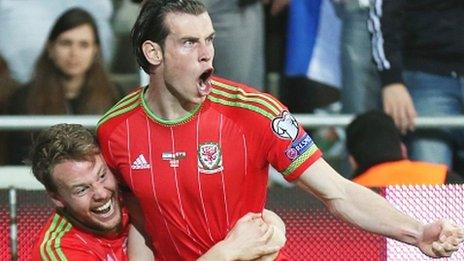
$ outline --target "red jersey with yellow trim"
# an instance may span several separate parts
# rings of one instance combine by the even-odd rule
[[[261,212],[265,205],[269,163],[281,172],[287,180],[292,181],[299,177],[321,154],[310,138],[283,105],[271,96],[237,83],[214,77],[211,82],[212,89],[206,100],[189,115],[174,121],[163,120],[151,112],[144,100],[145,89],[141,89],[125,97],[104,115],[99,124],[97,133],[102,150],[108,164],[140,202],[144,214],[146,229],[152,241],[156,260],[194,260],[204,253],[216,243],[224,238],[238,219],[248,212]]]
[[[126,210],[123,209],[122,216],[122,231],[117,235],[109,237],[98,235],[80,228],[71,224],[69,220],[59,211],[55,211],[42,229],[32,251],[32,261],[65,260],[106,261],[128,261],[127,250],[127,242],[129,227],[129,217]]]

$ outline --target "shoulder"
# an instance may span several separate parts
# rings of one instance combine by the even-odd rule
[[[220,107],[225,114],[229,113],[233,116],[236,115],[237,111],[241,111],[240,117],[248,115],[250,117],[263,117],[272,120],[286,110],[286,107],[270,94],[261,92],[247,85],[231,81],[216,76],[211,79],[212,87],[212,92],[208,95],[208,99],[214,104]]]
[[[141,105],[141,94],[144,88],[138,88],[125,96],[104,114],[97,124],[97,132],[99,133],[103,132],[108,129],[113,129],[121,122],[125,119]]]
[[[54,213],[46,224],[43,228],[35,245],[34,249],[33,256],[38,256],[42,257],[38,260],[65,260],[67,255],[65,254],[63,249],[68,248],[75,243],[71,240],[73,227],[71,223],[64,217],[58,213]]]

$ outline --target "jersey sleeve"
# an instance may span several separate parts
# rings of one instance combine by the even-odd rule
[[[263,144],[269,144],[267,157],[268,161],[274,168],[280,172],[287,181],[294,181],[313,163],[319,158],[320,158],[322,154],[310,136],[306,132],[293,115],[284,107],[281,112],[269,122],[269,126],[267,128],[266,135],[263,135],[264,140]]]

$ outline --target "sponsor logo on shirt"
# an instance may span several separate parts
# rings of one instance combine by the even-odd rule
[[[139,155],[134,161],[131,165],[131,169],[136,170],[146,169],[150,169],[151,165],[147,162],[143,154],[139,154]]]
[[[285,155],[292,161],[298,157],[310,148],[314,143],[313,141],[308,134],[305,133],[301,138],[299,138],[293,142],[292,143],[290,147],[285,151]]]
[[[220,147],[217,143],[211,142],[206,143],[199,144],[198,151],[198,168],[201,173],[208,174],[212,174],[217,173],[223,170],[222,161],[222,155]]]
[[[285,139],[289,139],[293,141],[298,137],[299,128],[298,123],[294,116],[287,111],[283,111],[281,116],[274,118],[272,122],[272,129],[275,134],[279,137]]]
[[[162,155],[162,159],[165,160],[169,161],[170,167],[179,167],[180,159],[182,159],[186,157],[186,152],[174,152],[176,153],[168,152],[163,152]]]

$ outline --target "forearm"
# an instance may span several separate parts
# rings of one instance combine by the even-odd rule
[[[196,260],[201,261],[211,261],[222,260],[226,261],[230,260],[234,260],[234,259],[230,254],[224,242],[220,241],[211,248],[205,253]]]
[[[223,240],[217,243],[198,259],[203,261],[214,260],[273,260],[285,243],[285,225],[278,215],[270,211],[264,210],[264,214],[256,213],[248,213],[239,219],[231,230]]]
[[[345,188],[346,197],[344,198],[329,200],[327,204],[331,212],[345,220],[359,227],[368,231],[386,236],[416,246],[424,226],[419,222],[397,210],[381,196],[366,188],[357,184],[347,181]]]
[[[411,244],[416,245],[417,240],[423,229],[422,224],[397,210],[381,196],[362,186],[354,183],[342,177],[322,159],[319,159],[301,175],[297,183],[302,188],[312,193],[322,201],[328,207],[331,212],[350,223],[368,231],[379,234]]]
[[[152,250],[147,246],[146,241],[142,234],[135,227],[131,225],[131,227],[129,231],[128,244],[128,252],[129,260],[134,260],[141,261],[145,260],[149,261],[154,260],[154,256]]]

